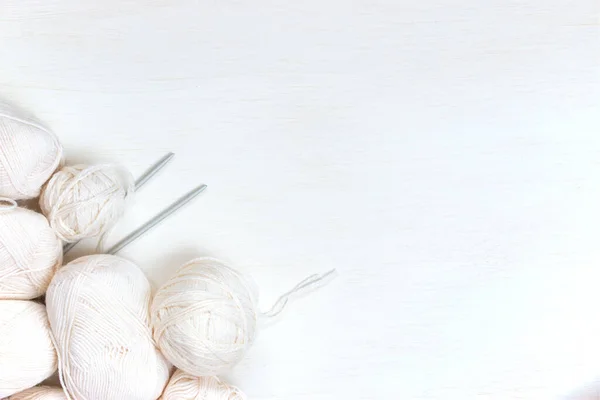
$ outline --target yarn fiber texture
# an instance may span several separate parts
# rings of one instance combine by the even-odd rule
[[[228,384],[217,377],[197,377],[187,374],[180,370],[177,370],[169,382],[160,400],[246,400],[246,396],[237,388]]]
[[[52,375],[57,370],[57,356],[53,345],[45,307],[41,304],[30,301],[14,300],[0,300],[0,398],[7,397],[31,387],[41,382]]]
[[[40,296],[45,292],[55,272],[62,262],[62,243],[50,227],[46,218],[42,215],[23,208],[14,208],[9,210],[0,209],[0,299],[32,299]]]
[[[199,258],[185,264],[158,290],[152,303],[151,314],[155,342],[168,360],[179,369],[193,376],[202,376],[217,375],[228,370],[240,361],[254,340],[257,326],[257,313],[256,306],[257,292],[255,286],[249,279],[220,261],[208,258]]]
[[[39,386],[37,387],[31,388],[10,397],[9,400],[68,400],[62,389],[60,388],[45,386]]]
[[[149,310],[151,287],[146,277],[136,265],[120,257],[108,255],[93,255],[77,259],[60,269],[51,282],[46,297],[47,311],[59,359],[59,374],[62,385],[70,398],[81,400],[109,399],[114,400],[155,400],[160,396],[169,378],[170,366],[154,345],[149,324]]]
[[[63,150],[56,136],[33,118],[18,110],[6,104],[0,103],[0,196],[16,199],[27,199],[37,197],[43,184],[48,180],[54,171],[58,168],[63,156]]]
[[[134,183],[132,175],[127,171],[115,165],[98,165],[92,166],[77,165],[64,167],[54,174],[43,189],[40,199],[40,207],[59,237],[66,242],[74,242],[89,237],[97,236],[106,232],[123,214],[129,198],[134,190]]]

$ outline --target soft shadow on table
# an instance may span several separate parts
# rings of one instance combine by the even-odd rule
[[[594,382],[587,385],[576,391],[564,398],[564,400],[600,400],[600,378]]]

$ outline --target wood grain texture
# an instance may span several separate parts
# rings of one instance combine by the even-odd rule
[[[198,254],[222,257],[254,276],[262,290],[262,304],[266,309],[278,295],[306,275],[336,267],[342,276],[331,286],[292,305],[279,325],[262,332],[248,358],[228,377],[254,400],[405,399],[560,399],[591,386],[600,378],[600,290],[600,91],[599,4],[597,0],[427,0],[419,2],[404,0],[207,1],[199,0],[0,0],[0,95],[34,112],[60,135],[71,161],[120,161],[137,174],[168,150],[177,152],[176,161],[140,193],[136,205],[113,234],[114,241],[188,189],[202,182],[210,186],[202,199],[121,253],[141,265],[158,285],[181,263]]]

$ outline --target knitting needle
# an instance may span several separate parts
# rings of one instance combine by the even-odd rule
[[[173,152],[169,152],[163,157],[145,171],[135,182],[135,191],[137,191],[143,186],[157,173],[168,164],[175,155]]]
[[[137,239],[151,229],[185,205],[195,198],[208,187],[204,183],[181,197],[172,204],[151,219],[140,227],[128,235],[112,247],[105,253],[109,254],[115,254],[129,244]]]
[[[134,183],[136,192],[143,186],[155,175],[167,165],[175,155],[173,152],[169,152],[164,156],[147,169]],[[63,254],[67,253],[75,246],[79,243],[79,241],[71,243],[68,243],[63,246]]]

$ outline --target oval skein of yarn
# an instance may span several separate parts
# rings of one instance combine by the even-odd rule
[[[258,312],[256,307],[257,289],[250,279],[219,261],[209,258],[199,258],[184,264],[157,292],[152,304],[151,315],[155,341],[166,358],[179,369],[193,376],[202,376],[217,375],[227,371],[239,362],[253,342],[256,334]]]
[[[178,369],[172,377],[164,391],[161,400],[232,400],[246,400],[246,396],[237,388],[228,384],[219,378],[214,376],[198,377],[192,376]]]
[[[63,252],[61,243],[43,215],[26,209],[17,207],[9,210],[0,210],[0,299],[31,299],[41,296],[46,290],[55,272],[61,265]]]
[[[45,307],[38,303],[30,301],[14,300],[0,300],[0,399],[18,393],[39,383],[49,377],[57,370],[57,356],[53,345]]]
[[[37,197],[43,184],[47,181],[60,164],[63,154],[62,148],[56,136],[33,118],[6,104],[0,102],[0,196],[19,200]]]
[[[124,169],[114,165],[76,165],[64,167],[53,175],[44,188],[40,197],[40,207],[59,237],[66,242],[74,242],[89,237],[101,235],[111,228],[118,219],[123,215],[128,199],[134,191],[134,183],[132,175]]]
[[[67,400],[66,396],[61,388],[45,386],[38,386],[26,390],[9,397],[9,400]]]
[[[114,400],[155,400],[160,396],[168,380],[170,366],[154,345],[149,324],[149,308],[151,289],[149,282],[141,270],[133,263],[117,256],[107,255],[93,255],[77,259],[60,269],[52,280],[46,295],[47,312],[59,359],[59,373],[63,387],[70,398],[81,400],[109,399]]]

